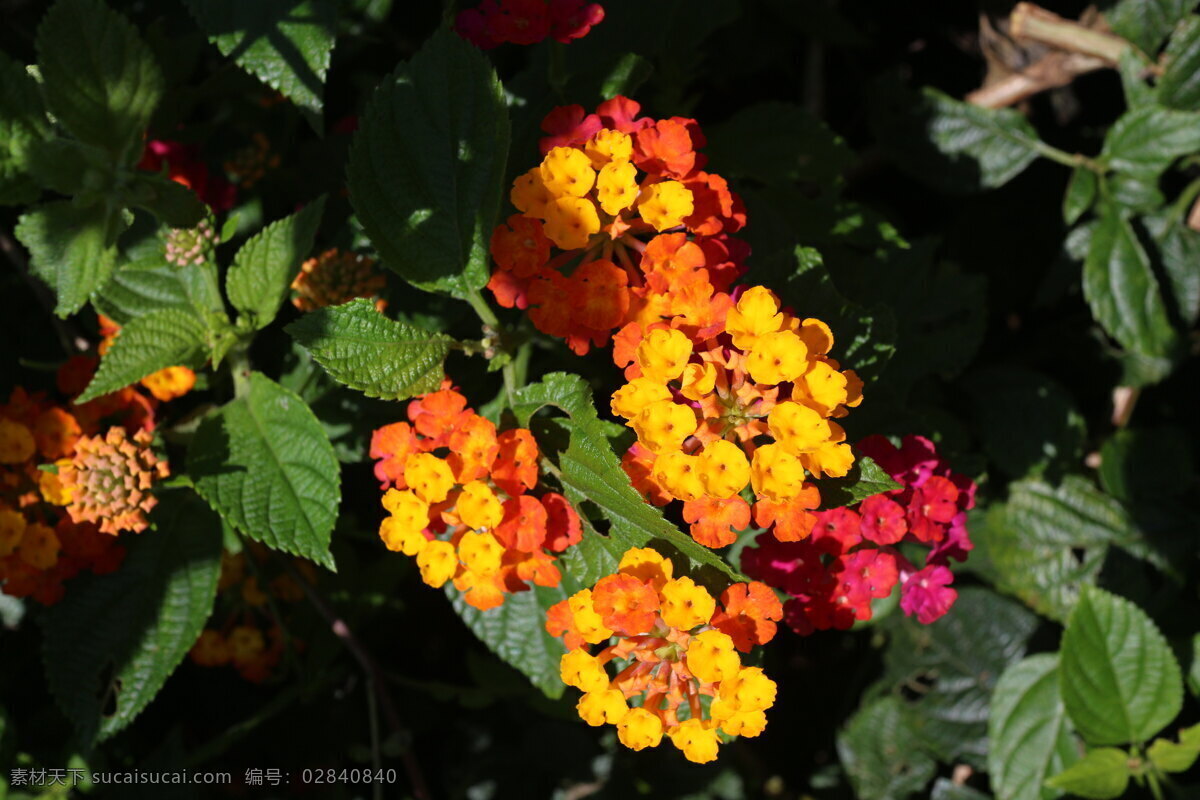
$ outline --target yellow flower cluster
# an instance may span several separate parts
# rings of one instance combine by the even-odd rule
[[[549,150],[538,167],[531,169],[515,181],[510,195],[512,203],[525,215],[543,220],[545,235],[560,249],[572,250],[584,247],[592,235],[600,232],[603,226],[633,208],[653,230],[663,231],[680,225],[695,210],[692,192],[679,181],[667,180],[638,182],[637,169],[632,162],[633,142],[628,133],[602,128],[582,148],[556,146]]]

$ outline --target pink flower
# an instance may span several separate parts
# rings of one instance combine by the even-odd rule
[[[592,27],[604,19],[604,9],[597,3],[590,3],[585,0],[550,0],[549,7],[551,34],[556,41],[566,43],[585,36]]]
[[[902,587],[900,604],[905,614],[911,616],[915,614],[919,623],[930,624],[947,613],[957,599],[957,591],[949,587],[953,580],[953,574],[947,567],[935,565],[926,567],[910,575],[905,581]]]
[[[820,550],[830,555],[840,555],[850,550],[862,541],[860,529],[861,520],[858,513],[849,507],[840,507],[819,512],[811,536],[812,543]]]
[[[884,495],[874,495],[861,502],[860,511],[862,520],[861,531],[863,537],[878,544],[885,545],[895,544],[903,539],[908,530],[904,508],[898,503]]]

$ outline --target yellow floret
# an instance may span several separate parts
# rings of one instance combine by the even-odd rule
[[[855,459],[853,452],[847,443],[836,443],[831,441],[824,444],[814,452],[802,454],[801,459],[806,469],[811,473],[815,475],[823,474],[829,477],[842,477],[847,474]]]
[[[750,464],[743,450],[734,443],[722,439],[709,443],[698,456],[701,481],[708,496],[719,499],[724,499],[737,495],[750,481]]]
[[[559,248],[565,250],[573,250],[582,248],[587,245],[589,238],[600,230],[600,221],[594,202],[589,199],[563,195],[547,205],[544,230],[547,237]]]
[[[422,551],[429,541],[422,532],[421,528],[415,528],[394,515],[386,518],[381,522],[379,534],[386,547],[393,552],[401,552],[409,556],[416,556]]]
[[[663,733],[663,727],[661,719],[656,715],[644,708],[630,708],[617,724],[619,741],[625,746],[636,751],[657,746],[661,741]]]
[[[26,518],[19,512],[7,509],[0,509],[0,557],[5,557],[11,554],[20,543],[27,526]]]
[[[554,201],[555,197],[547,189],[542,181],[541,172],[538,167],[534,167],[514,181],[510,196],[511,203],[525,215],[542,219],[546,218],[548,206]]]
[[[637,198],[639,189],[636,179],[636,169],[633,164],[627,161],[614,161],[604,165],[600,170],[597,181],[597,197],[601,207],[606,213],[614,216],[631,207]]]
[[[699,625],[708,623],[715,611],[715,600],[710,593],[687,576],[682,576],[665,582],[661,591],[661,614],[664,622],[669,626],[684,631],[689,631]]]
[[[674,745],[682,752],[688,760],[697,763],[709,763],[717,758],[719,746],[719,738],[715,728],[710,728],[700,719],[693,718],[686,720],[669,732],[669,736]]]
[[[595,183],[596,173],[592,166],[591,160],[583,151],[570,147],[554,147],[545,156],[540,166],[541,179],[546,189],[556,197],[584,197],[591,189]]]
[[[506,550],[491,533],[468,531],[460,539],[458,545],[458,558],[468,569],[480,575],[492,575],[500,570],[502,557]]]
[[[716,683],[736,676],[741,665],[732,638],[723,632],[714,629],[702,632],[690,638],[687,649],[686,664],[694,676],[705,683]]]
[[[641,443],[653,452],[660,455],[679,450],[684,440],[695,432],[697,425],[695,411],[690,407],[677,404],[669,400],[662,400],[648,404],[632,421],[632,425]]]
[[[698,401],[714,391],[717,373],[715,365],[709,362],[690,363],[685,366],[681,379],[681,392],[688,399]]]
[[[745,711],[764,710],[772,706],[775,701],[777,688],[776,683],[765,675],[761,667],[742,667],[735,676],[722,682],[720,686],[719,699],[731,705],[737,711]]]
[[[620,573],[630,575],[650,584],[658,591],[666,581],[672,577],[673,571],[673,565],[671,561],[652,548],[631,548],[624,553],[618,567]]]
[[[756,449],[751,464],[751,481],[754,491],[759,497],[778,502],[789,500],[803,489],[804,469],[802,462],[798,457],[787,452],[780,444],[767,444]]]
[[[780,403],[773,408],[768,415],[768,423],[771,434],[785,449],[796,455],[816,450],[831,439],[830,423],[810,407],[794,402],[789,401]]]
[[[584,151],[589,157],[594,168],[598,170],[610,162],[628,162],[632,155],[632,138],[626,133],[611,129],[601,129],[585,144]]]
[[[783,315],[779,313],[779,301],[768,288],[758,286],[748,290],[740,297],[736,307],[728,311],[726,319],[726,331],[731,334],[735,346],[746,352],[753,347],[759,336],[780,330],[783,325]]]
[[[705,495],[697,457],[675,449],[675,451],[662,454],[655,461],[652,472],[653,478],[666,492],[677,499],[687,501],[696,500]]]
[[[34,455],[36,448],[35,440],[28,427],[18,422],[0,416],[0,463],[7,464],[13,464],[20,463],[29,459]]]
[[[463,523],[476,530],[490,530],[499,525],[503,518],[503,506],[491,488],[480,479],[466,483],[456,502],[456,510]]]
[[[808,368],[807,349],[800,337],[790,331],[777,331],[759,335],[746,358],[747,371],[756,382],[766,384],[795,381]]]
[[[692,215],[694,207],[692,191],[678,181],[666,180],[652,185],[642,190],[638,203],[639,215],[656,230],[660,232],[679,226],[685,218]]]
[[[610,407],[614,414],[630,419],[636,417],[645,407],[654,402],[671,399],[671,392],[663,383],[646,377],[641,377],[634,379],[616,391],[612,396]]]
[[[839,405],[847,401],[847,377],[823,361],[816,361],[811,364],[808,372],[804,374],[803,381],[808,394],[816,404],[824,408],[829,414]]]
[[[405,465],[404,477],[406,482],[420,499],[428,503],[439,503],[445,500],[455,483],[452,471],[446,461],[428,453],[419,453],[408,458]]]
[[[644,376],[661,383],[666,383],[679,377],[683,372],[693,351],[692,341],[678,329],[656,329],[647,333],[638,347],[636,356]]]
[[[598,659],[582,648],[576,648],[562,656],[560,662],[560,677],[566,685],[575,687],[586,693],[608,690],[610,682],[607,674]]]
[[[616,725],[628,711],[628,706],[622,693],[617,689],[609,689],[584,693],[577,705],[577,710],[581,718],[591,726],[599,726],[607,723]]]
[[[454,547],[449,541],[431,540],[426,543],[417,556],[417,563],[423,582],[435,588],[439,588],[453,577],[459,566],[459,561]]]
[[[571,596],[568,600],[568,606],[572,613],[573,621],[576,629],[587,644],[598,644],[607,640],[613,636],[613,631],[605,626],[599,614],[595,611],[592,600],[592,593],[590,589],[583,589]]]

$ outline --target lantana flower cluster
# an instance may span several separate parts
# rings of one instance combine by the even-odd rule
[[[549,38],[565,44],[582,37],[604,19],[604,8],[598,3],[581,0],[485,0],[476,7],[460,11],[455,20],[455,30],[462,37],[481,49],[490,49],[505,43],[532,45]]]
[[[543,121],[542,162],[515,180],[510,197],[518,212],[493,231],[490,248],[497,267],[488,285],[501,307],[528,309],[530,318],[540,331],[564,339],[577,355],[607,343],[615,330],[634,322],[646,328],[665,319],[693,331],[708,331],[719,325],[732,301],[726,292],[741,273],[748,246],[729,236],[745,224],[744,206],[719,175],[704,172],[705,158],[698,150],[706,143],[696,120],[678,117],[657,120],[639,116],[640,104],[619,96],[603,103],[590,115],[579,105],[556,108]]]
[[[924,625],[932,623],[949,611],[957,597],[949,561],[965,561],[972,546],[966,527],[966,511],[974,506],[975,484],[965,476],[952,472],[928,438],[906,435],[899,449],[879,435],[859,441],[858,449],[885,469],[902,487],[866,499],[855,506],[819,511],[811,536],[802,541],[783,541],[767,532],[757,537],[756,546],[742,551],[742,570],[792,596],[784,606],[786,624],[805,636],[816,630],[848,629],[857,621],[872,618],[872,601],[887,597],[899,583],[901,609]],[[925,563],[918,567],[909,559],[923,550]]]
[[[246,548],[240,553],[223,552],[218,586],[217,606],[227,610],[222,626],[205,628],[188,654],[194,663],[208,667],[232,666],[247,681],[261,683],[271,676],[289,646],[294,652],[303,649],[303,640],[283,634],[282,621],[275,616],[287,605],[302,601],[304,589],[289,573],[279,572],[267,581],[265,574],[268,567],[269,550],[257,543],[248,542]],[[316,584],[317,574],[311,562],[296,558],[291,562],[302,578],[310,584]]]
[[[581,717],[591,726],[615,725],[621,743],[634,750],[657,746],[665,736],[692,762],[703,763],[715,760],[723,737],[758,736],[766,726],[766,710],[775,702],[776,684],[757,667],[743,665],[740,655],[772,639],[783,610],[776,595],[762,583],[734,583],[717,599],[687,576],[673,577],[673,564],[651,548],[634,548],[624,553],[617,572],[548,609],[546,631],[562,639],[568,650],[559,664],[563,682],[584,692],[576,707]]]
[[[613,356],[630,381],[613,394],[610,408],[635,430],[638,440],[621,460],[635,487],[651,502],[661,506],[679,499],[693,538],[710,548],[731,544],[751,520],[751,506],[741,495],[748,485],[754,493],[753,519],[783,542],[803,539],[812,528],[821,496],[808,478],[845,476],[855,459],[842,428],[835,420],[862,401],[862,383],[852,370],[843,370],[828,354],[834,344],[830,328],[818,319],[800,318],[781,309],[778,298],[763,286],[738,292],[737,304],[725,313],[721,326],[695,339],[665,323],[621,332]]]
[[[386,303],[378,298],[386,285],[386,278],[376,267],[373,259],[353,252],[333,248],[305,261],[291,286],[296,293],[291,300],[296,308],[302,311],[311,311],[318,308],[340,305],[357,298],[374,299],[377,309],[382,310]]]
[[[582,539],[579,515],[563,495],[552,491],[532,494],[539,484],[539,448],[530,430],[519,427],[498,433],[495,424],[466,407],[466,398],[446,384],[438,391],[415,398],[407,407],[408,422],[397,422],[376,430],[372,438],[370,456],[377,460],[374,472],[386,491],[381,502],[390,515],[383,520],[378,533],[388,549],[415,557],[424,583],[439,588],[450,580],[471,606],[484,610],[503,604],[506,594],[530,589],[529,583],[547,587],[558,586],[562,578],[554,557]]]

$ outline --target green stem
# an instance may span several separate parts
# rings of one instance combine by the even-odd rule
[[[1200,177],[1190,183],[1180,194],[1172,206],[1170,214],[1170,220],[1172,224],[1178,223],[1188,212],[1193,203],[1200,194]]]
[[[235,397],[240,398],[248,396],[250,389],[249,381],[252,369],[248,354],[249,342],[235,344],[228,356],[228,362],[234,385]]]
[[[500,329],[500,322],[498,317],[478,291],[473,291],[465,298],[485,325],[498,333]],[[507,401],[510,408],[514,405],[517,382],[512,360],[502,366],[502,373]]]
[[[1080,153],[1073,154],[1055,147],[1037,139],[1033,145],[1040,155],[1048,159],[1072,168],[1081,167],[1086,167],[1099,174],[1103,174],[1105,168],[1099,162]]]
[[[1164,800],[1164,794],[1156,771],[1153,767],[1145,773],[1150,790],[1156,800]]]

